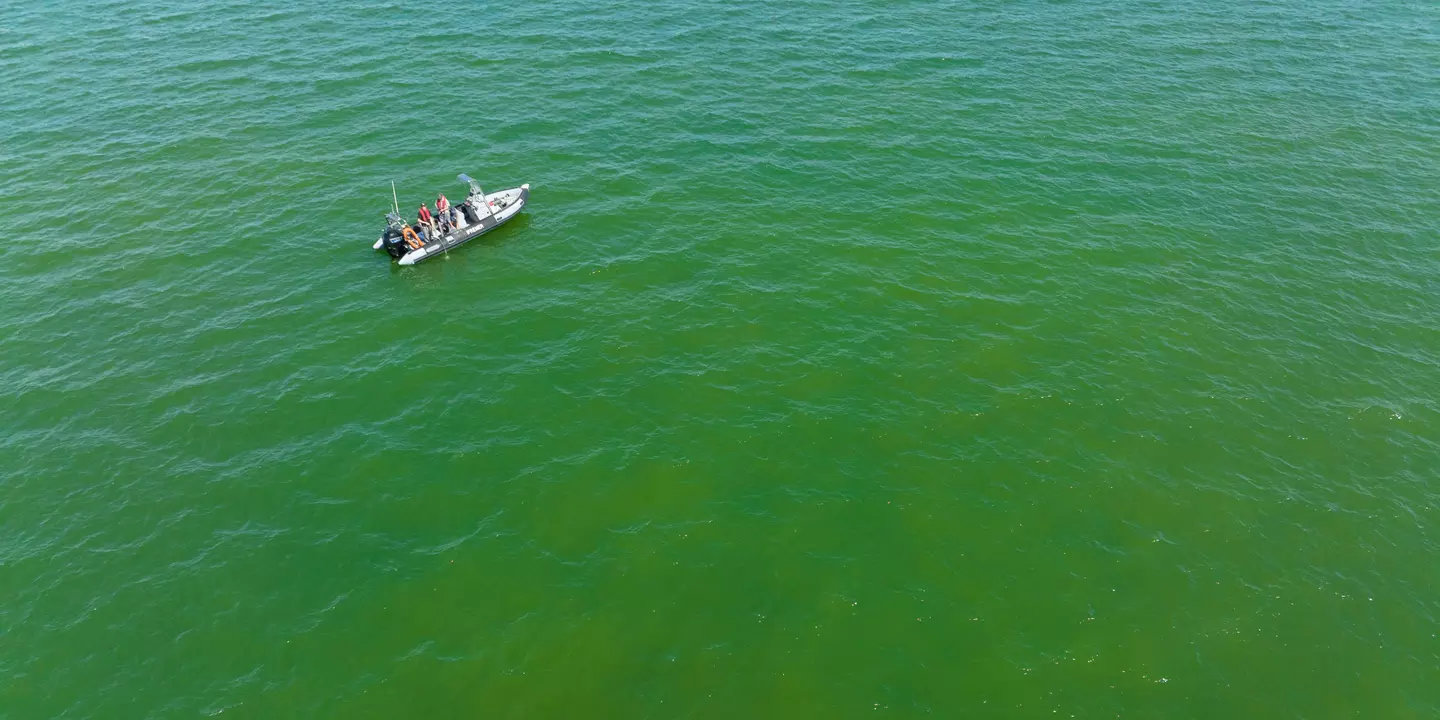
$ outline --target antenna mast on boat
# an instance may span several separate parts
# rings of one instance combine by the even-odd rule
[[[392,198],[395,215],[399,215],[398,200],[398,196],[396,193],[395,184],[392,179]]]

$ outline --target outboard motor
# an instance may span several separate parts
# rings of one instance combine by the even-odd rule
[[[383,244],[384,249],[392,258],[399,259],[405,255],[410,249],[399,234],[392,234],[387,231]]]
[[[386,215],[387,225],[383,235],[383,247],[392,258],[398,259],[404,256],[410,249],[404,240],[402,230],[404,226],[402,219],[396,213],[390,213]]]

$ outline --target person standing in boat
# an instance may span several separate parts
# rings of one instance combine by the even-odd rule
[[[423,204],[419,208],[417,213],[420,224],[428,230],[428,236],[433,236],[437,233],[433,217],[427,205]]]
[[[437,196],[436,205],[436,212],[440,223],[445,233],[449,233],[454,227],[454,223],[450,211],[450,204],[447,198],[442,193]]]

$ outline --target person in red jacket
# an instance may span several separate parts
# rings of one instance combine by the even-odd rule
[[[438,196],[436,203],[437,212],[441,215],[447,215],[450,207],[450,203],[443,193]]]
[[[426,228],[431,236],[437,235],[437,233],[432,214],[426,205],[422,204],[419,208],[418,213],[418,217],[420,224]]]

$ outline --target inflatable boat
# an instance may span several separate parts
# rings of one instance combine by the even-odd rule
[[[377,250],[384,250],[402,266],[413,265],[451,250],[498,227],[516,216],[528,202],[530,184],[489,194],[485,194],[476,181],[462,173],[458,179],[469,184],[469,194],[464,202],[455,204],[446,219],[436,218],[435,231],[421,225],[407,223],[399,214],[398,199],[392,212],[387,215],[387,226],[373,246]]]

